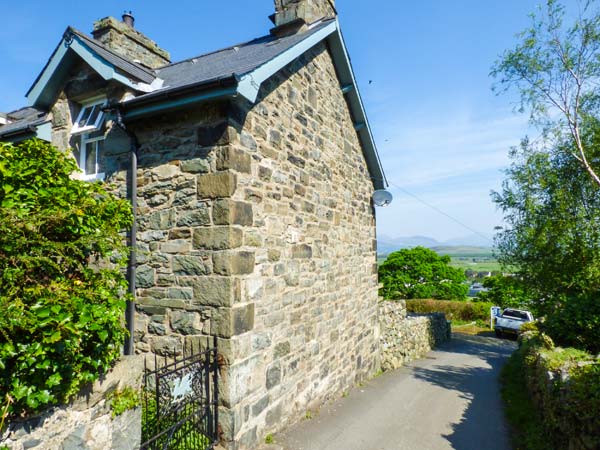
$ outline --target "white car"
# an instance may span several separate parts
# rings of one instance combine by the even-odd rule
[[[501,337],[505,334],[517,335],[522,325],[525,323],[534,321],[534,318],[531,312],[525,310],[521,310],[509,308],[506,308],[500,316],[496,317],[494,327],[496,336]]]

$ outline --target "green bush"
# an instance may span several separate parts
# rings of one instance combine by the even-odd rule
[[[522,356],[516,352],[511,355],[501,372],[500,381],[505,414],[511,427],[511,440],[515,449],[524,450],[554,450],[548,443],[543,424],[526,384],[525,371],[525,364]]]
[[[588,295],[584,296],[574,297],[563,301],[549,314],[543,324],[543,329],[547,334],[551,336],[556,343],[562,346],[570,346],[586,350],[595,354],[600,353],[600,295],[595,296]]]
[[[490,308],[495,305],[491,303],[463,301],[452,301],[428,299],[413,299],[406,302],[408,312],[423,314],[438,312],[445,313],[447,320],[478,321],[490,322]]]
[[[422,247],[416,247],[411,249],[405,249],[391,253],[379,268],[379,280],[383,286],[380,293],[385,299],[398,299],[429,298],[459,300],[465,299],[469,288],[465,283],[467,278],[462,270],[449,266],[451,259],[448,255],[440,256],[432,250]]]
[[[10,415],[22,415],[65,401],[87,383],[94,381],[120,354],[120,348],[126,335],[123,325],[126,285],[121,269],[124,263],[123,237],[120,233],[130,225],[132,216],[128,202],[114,197],[99,183],[89,183],[74,179],[71,175],[77,168],[75,161],[66,154],[39,140],[31,140],[18,145],[0,143],[0,311],[0,396],[10,395],[13,401],[9,410]]]
[[[527,291],[527,286],[522,280],[515,276],[494,275],[483,280],[483,286],[490,290],[481,292],[476,296],[476,301],[490,302],[502,308],[516,308],[527,309],[531,303],[532,294]]]

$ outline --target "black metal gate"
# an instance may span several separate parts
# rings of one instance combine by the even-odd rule
[[[148,369],[147,365],[144,379],[142,425],[142,441],[141,450],[212,450],[218,441],[218,358],[216,337],[212,348],[174,361],[161,360],[155,356],[153,370]]]

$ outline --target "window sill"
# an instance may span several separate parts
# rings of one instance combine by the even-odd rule
[[[95,181],[104,181],[105,177],[105,173],[90,174],[76,173],[77,174],[73,174],[73,178],[79,180],[92,182]]]

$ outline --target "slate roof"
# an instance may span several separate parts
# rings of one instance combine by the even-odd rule
[[[38,126],[47,121],[47,113],[31,107],[25,107],[7,114],[7,119],[12,122],[5,125],[0,125],[0,136],[5,136],[22,132],[27,130],[28,128]]]
[[[6,115],[9,120],[19,120],[28,119],[36,117],[40,117],[45,114],[44,112],[35,108],[31,107],[24,107],[17,110],[7,113]]]
[[[164,81],[164,87],[156,92],[179,88],[187,85],[213,81],[220,78],[243,75],[259,67],[334,21],[335,20],[327,20],[305,32],[281,38],[271,35],[264,36],[245,43],[240,44],[165,66],[156,70],[156,75]]]
[[[241,76],[259,67],[331,23],[334,20],[327,20],[315,26],[306,32],[279,38],[272,35],[265,36],[243,43],[167,65],[154,70],[146,68],[121,56],[105,46],[72,27],[68,27],[64,35],[67,40],[70,35],[75,35],[96,54],[123,72],[145,83],[152,83],[157,77],[164,80],[164,87],[150,93],[137,96],[132,102],[139,99],[143,100],[191,85],[201,85],[221,78]],[[7,115],[15,122],[0,127],[0,136],[10,134],[45,122],[47,114],[34,108],[23,108]],[[46,65],[52,60],[55,50]],[[44,73],[45,67],[40,74]],[[37,79],[32,86],[36,85]]]
[[[283,66],[276,66],[300,48],[306,40],[311,46],[327,37],[327,42],[336,66],[341,85],[355,87],[344,92],[363,148],[369,170],[376,189],[383,189],[387,184],[360,96],[357,90],[349,58],[340,32],[335,19],[315,23],[311,28],[304,32],[283,37],[269,35],[240,44],[171,64],[152,70],[126,59],[88,36],[70,27],[66,31],[62,41],[56,48],[42,72],[28,93],[33,89],[57,53],[61,44],[74,36],[94,54],[128,76],[150,85],[158,79],[162,80],[162,87],[125,101],[122,106],[135,110],[139,105],[167,103],[169,99],[190,92],[215,90],[219,87],[235,88],[242,95],[252,101],[252,97],[259,88],[261,83],[271,75],[270,70],[278,70]],[[38,116],[33,115],[11,124],[0,127],[0,136],[21,131],[25,132],[47,121],[45,113]],[[147,111],[157,110],[150,106]]]

